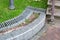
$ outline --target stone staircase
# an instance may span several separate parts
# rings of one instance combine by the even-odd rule
[[[54,16],[56,16],[60,17],[60,0],[55,0],[55,11]],[[51,15],[51,7],[52,5],[51,0],[48,0],[48,4],[47,2],[48,6],[46,14],[48,15]]]
[[[48,27],[56,27],[60,28],[60,0],[55,0],[55,13],[54,14],[55,18],[54,25],[51,25],[50,22],[49,24],[47,20],[50,19],[51,15],[51,8],[52,4],[50,0],[48,0],[48,4],[47,2],[48,6],[46,13],[47,14],[46,19],[46,26],[43,27],[46,27],[42,29],[42,33],[41,31],[38,33],[33,37],[31,37],[33,38],[29,40],[39,40],[37,39],[41,40],[38,38],[42,38],[40,37],[43,36],[45,32],[44,31],[46,31]],[[45,30],[43,30],[43,29],[44,29]],[[44,38],[44,40],[45,40],[45,39]]]
[[[55,0],[55,6],[59,6],[60,8],[60,0]],[[52,5],[51,0],[48,0],[48,5]]]

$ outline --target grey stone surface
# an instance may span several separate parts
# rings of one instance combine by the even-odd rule
[[[0,32],[1,30],[5,30],[5,29],[14,27],[18,25],[22,22],[24,22],[24,20],[28,18],[32,13],[31,14],[32,11],[26,8],[22,14],[12,19],[6,21],[2,23],[0,23]]]
[[[40,30],[42,30],[40,29],[44,26],[45,22],[45,17],[46,15],[44,11],[42,11],[38,10],[38,11],[33,8],[30,9],[30,7],[27,9],[30,10],[32,12],[39,12],[40,14],[40,16],[35,20],[33,22],[26,26],[21,28],[22,29],[16,30],[14,31],[4,35],[0,35],[0,40],[27,40],[31,38],[33,36]],[[28,14],[30,13],[29,11]],[[28,15],[28,17],[29,17],[29,16]]]
[[[30,40],[37,40],[42,36],[45,31],[46,33],[47,28],[46,23],[45,24],[41,29],[40,31],[39,29],[39,33],[38,31],[34,36],[29,39]]]

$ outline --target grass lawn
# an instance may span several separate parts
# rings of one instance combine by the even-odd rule
[[[42,0],[38,2],[30,0],[14,0],[15,5],[16,9],[15,10],[11,10],[7,9],[9,8],[9,0],[0,0],[0,23],[10,19],[15,17],[21,14],[23,11],[27,6],[31,6],[41,8],[46,8],[47,6],[47,0]]]

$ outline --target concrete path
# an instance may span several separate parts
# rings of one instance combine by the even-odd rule
[[[48,27],[48,29],[45,36],[44,34],[42,37],[38,38],[38,40],[60,40],[60,28],[58,28],[51,26],[52,27]]]

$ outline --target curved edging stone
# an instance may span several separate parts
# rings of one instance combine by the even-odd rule
[[[2,23],[0,23],[0,31],[3,30],[10,28],[17,26],[23,22],[26,20],[24,19],[28,19],[28,18],[32,13],[32,11],[30,9],[26,8],[21,15],[18,16],[12,19],[6,21]]]
[[[0,36],[0,40],[27,40],[33,36],[40,30],[42,30],[40,29],[44,26],[45,22],[45,16],[46,16],[45,12],[37,11],[32,9],[32,11],[36,12],[40,12],[40,16],[35,20],[33,22],[26,26],[21,28],[22,29],[16,30],[7,34],[3,35]],[[31,9],[30,8],[30,10],[31,10]]]

